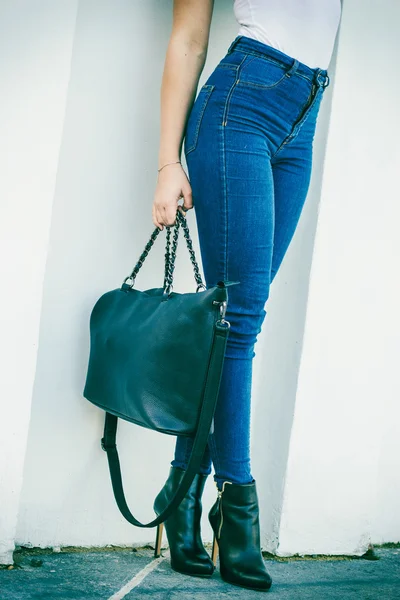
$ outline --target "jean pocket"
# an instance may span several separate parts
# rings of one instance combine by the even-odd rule
[[[268,59],[249,55],[248,60],[244,63],[240,72],[240,78],[237,84],[252,86],[257,88],[266,89],[272,88],[287,80],[288,76],[287,73],[291,67]]]
[[[204,84],[201,88],[193,105],[190,112],[186,126],[184,143],[185,155],[187,155],[195,149],[197,144],[201,122],[206,108],[212,92],[216,85],[208,84]]]

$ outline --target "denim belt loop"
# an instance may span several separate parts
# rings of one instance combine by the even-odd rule
[[[293,59],[293,62],[290,68],[286,73],[286,76],[290,76],[296,72],[298,68],[299,64],[299,62],[297,59]]]
[[[237,43],[239,40],[239,39],[243,37],[243,35],[239,35],[235,37],[235,38],[231,43],[229,47],[228,46],[227,54],[231,53],[234,47]]]

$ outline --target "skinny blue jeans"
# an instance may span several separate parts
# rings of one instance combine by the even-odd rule
[[[222,279],[241,282],[228,288],[228,306],[225,318],[231,323],[226,350],[221,382],[214,418],[214,431],[210,433],[200,471],[209,475],[213,464],[215,482],[219,490],[225,480],[243,484],[254,481],[251,471],[250,439],[252,366],[256,341],[266,315],[265,307],[272,283],[294,234],[308,191],[311,176],[313,145],[317,117],[324,90],[330,84],[327,70],[309,66],[270,46],[240,34],[232,42],[227,51],[199,91],[189,114],[185,129],[184,149],[192,191],[204,277],[208,287]],[[193,443],[191,437],[177,436],[172,466],[186,469]]]

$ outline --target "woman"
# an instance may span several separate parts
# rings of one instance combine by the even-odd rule
[[[266,570],[260,547],[258,497],[250,466],[250,402],[254,347],[266,313],[264,307],[269,295],[269,290],[295,231],[307,194],[311,175],[313,139],[321,101],[329,80],[327,72],[341,15],[341,0],[234,0],[234,13],[240,27],[237,36],[200,90],[193,104],[198,81],[206,59],[214,0],[174,0],[173,28],[167,52],[161,90],[161,131],[159,155],[159,173],[152,211],[153,223],[161,229],[174,224],[177,207],[185,213],[194,205],[204,274],[208,287],[221,279],[241,282],[230,288],[226,319],[231,323],[214,423],[201,468],[180,507],[165,523],[170,550],[172,568],[183,573],[207,577],[214,571],[218,546],[221,577],[231,583],[253,589],[268,590],[272,579]],[[187,465],[193,440],[182,436],[177,438],[174,458],[166,484],[155,500],[154,509],[158,513],[175,490]],[[216,501],[208,515],[214,534],[212,560],[203,546],[200,535],[201,495],[212,464],[218,493]],[[190,183],[180,162],[183,138]],[[155,543],[159,546],[162,527]],[[177,204],[182,196],[183,206]]]

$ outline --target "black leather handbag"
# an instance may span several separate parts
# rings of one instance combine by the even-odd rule
[[[153,527],[163,522],[182,501],[199,469],[213,423],[213,417],[217,400],[230,324],[224,319],[228,300],[227,286],[240,282],[217,281],[213,287],[206,287],[203,283],[193,249],[186,218],[178,207],[174,225],[166,227],[166,241],[164,283],[162,288],[153,288],[142,291],[133,288],[138,271],[161,230],[156,227],[131,274],[123,280],[121,287],[104,293],[95,303],[90,316],[90,350],[86,380],[83,395],[86,399],[106,411],[104,431],[101,446],[106,451],[115,499],[122,514],[132,524],[139,527]],[[186,471],[177,490],[164,510],[151,522],[141,523],[130,512],[124,495],[116,439],[118,417],[139,425],[165,434],[191,436],[195,439]],[[197,287],[195,292],[183,293],[173,292],[173,275],[180,226],[182,226],[193,267]],[[171,244],[171,229],[174,235]]]

